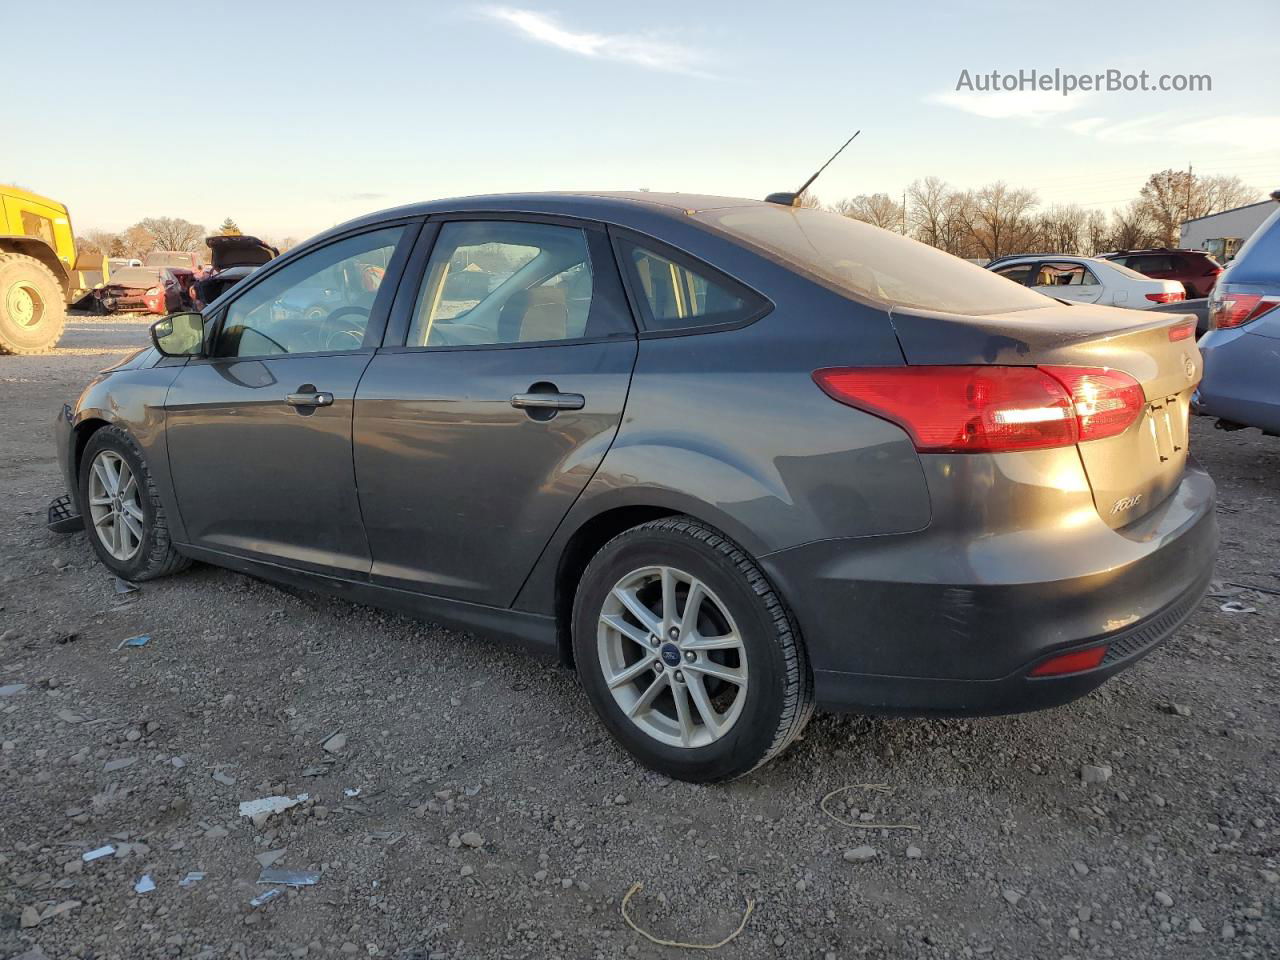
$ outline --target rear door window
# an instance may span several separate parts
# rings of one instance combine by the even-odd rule
[[[1019,284],[1025,284],[1035,263],[1023,263],[996,269],[994,272],[998,275]]]

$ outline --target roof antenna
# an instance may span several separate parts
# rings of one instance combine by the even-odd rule
[[[795,206],[798,199],[821,174],[860,133],[858,129],[799,189],[793,193],[785,192],[771,193],[765,198],[766,202],[774,203],[786,206]]]

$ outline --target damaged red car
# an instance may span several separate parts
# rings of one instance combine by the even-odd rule
[[[163,316],[181,310],[186,302],[184,291],[190,286],[193,271],[162,267],[125,267],[111,273],[107,282],[97,293],[98,302],[103,312],[148,312]]]

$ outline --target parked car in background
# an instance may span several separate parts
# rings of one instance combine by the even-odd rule
[[[1099,258],[1113,261],[1150,278],[1175,280],[1183,285],[1188,299],[1208,297],[1223,270],[1222,266],[1206,251],[1165,248],[1150,249],[1120,251],[1098,254]]]
[[[124,267],[112,272],[107,283],[94,293],[103,312],[146,312],[162,315],[180,310],[187,304],[186,291],[192,276],[191,271],[159,266]]]
[[[203,267],[203,258],[201,253],[186,251],[166,251],[154,250],[145,254],[143,260],[143,266],[152,267],[170,267],[195,272]]]
[[[143,265],[141,260],[136,258],[112,257],[108,261],[109,270],[113,272],[117,270],[129,267],[137,267]]]
[[[210,250],[210,271],[198,283],[199,298],[205,305],[211,303],[237,283],[279,255],[279,251],[255,237],[242,235],[219,235],[206,238],[206,244]]]
[[[1177,281],[1152,279],[1112,261],[1074,255],[1017,255],[999,258],[988,263],[987,269],[1015,282],[1056,299],[1073,302],[1120,306],[1135,309],[1149,309],[1156,305],[1179,302],[1185,299],[1185,289]]]
[[[710,782],[742,775],[787,748],[814,710],[994,713],[1053,706],[1083,695],[1152,650],[1197,608],[1213,570],[1217,539],[1214,482],[1188,455],[1187,406],[1201,371],[1187,320],[1090,305],[1067,306],[912,239],[828,212],[742,199],[638,193],[486,196],[405,206],[340,225],[257,270],[203,312],[172,315],[153,325],[153,345],[97,376],[56,418],[57,453],[68,492],[49,508],[55,530],[82,525],[97,556],[112,573],[136,581],[175,573],[193,559],[554,648],[575,668],[604,726],[641,761],[673,777]],[[316,303],[314,314],[278,309],[288,302]]]
[[[1269,434],[1280,436],[1280,206],[1248,239],[1219,279],[1209,299],[1209,331],[1200,342],[1206,374],[1195,399],[1195,411],[1218,418],[1223,428],[1256,427]],[[1280,189],[1270,195],[1280,205]]]

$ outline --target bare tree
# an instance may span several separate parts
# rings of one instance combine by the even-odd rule
[[[128,228],[121,236],[122,256],[139,259],[157,247],[157,239],[140,223]]]
[[[1008,187],[1002,180],[984,187],[973,193],[971,202],[965,212],[965,221],[974,244],[982,256],[993,258],[1012,252],[1022,252],[1033,233],[1029,215],[1037,202],[1036,194],[1032,190]]]
[[[202,244],[206,229],[201,225],[195,224],[180,218],[160,217],[142,219],[137,226],[145,229],[154,239],[159,249],[174,251],[196,251]]]
[[[817,196],[810,190],[806,190],[796,198],[793,206],[801,208],[806,208],[821,209],[823,205]]]
[[[865,222],[885,229],[898,230],[901,225],[903,213],[902,205],[883,192],[869,195],[861,195],[839,201],[833,205],[832,210],[844,216]]]
[[[914,181],[908,189],[909,205],[909,226],[916,239],[936,247],[944,247],[943,238],[946,233],[946,220],[953,206],[953,190],[940,178],[931,176],[922,181]]]
[[[109,257],[117,257],[125,255],[125,242],[121,235],[105,230],[95,229],[87,232],[82,241],[77,241],[81,245],[94,249]]]
[[[1084,253],[1093,256],[1111,248],[1111,235],[1110,226],[1106,214],[1099,210],[1094,209],[1088,211],[1083,229]]]
[[[1081,253],[1086,244],[1084,230],[1088,215],[1084,209],[1076,205],[1056,205],[1034,217],[1034,226],[1035,240],[1033,245],[1050,252],[1069,254]]]
[[[1261,191],[1247,185],[1237,176],[1220,175],[1211,177],[1196,177],[1193,183],[1192,202],[1187,219],[1200,217],[1256,202],[1265,199]]]
[[[1156,245],[1160,242],[1161,227],[1153,218],[1148,206],[1142,199],[1132,201],[1125,207],[1114,210],[1112,216],[1112,234],[1109,246],[1115,249],[1139,249]]]

